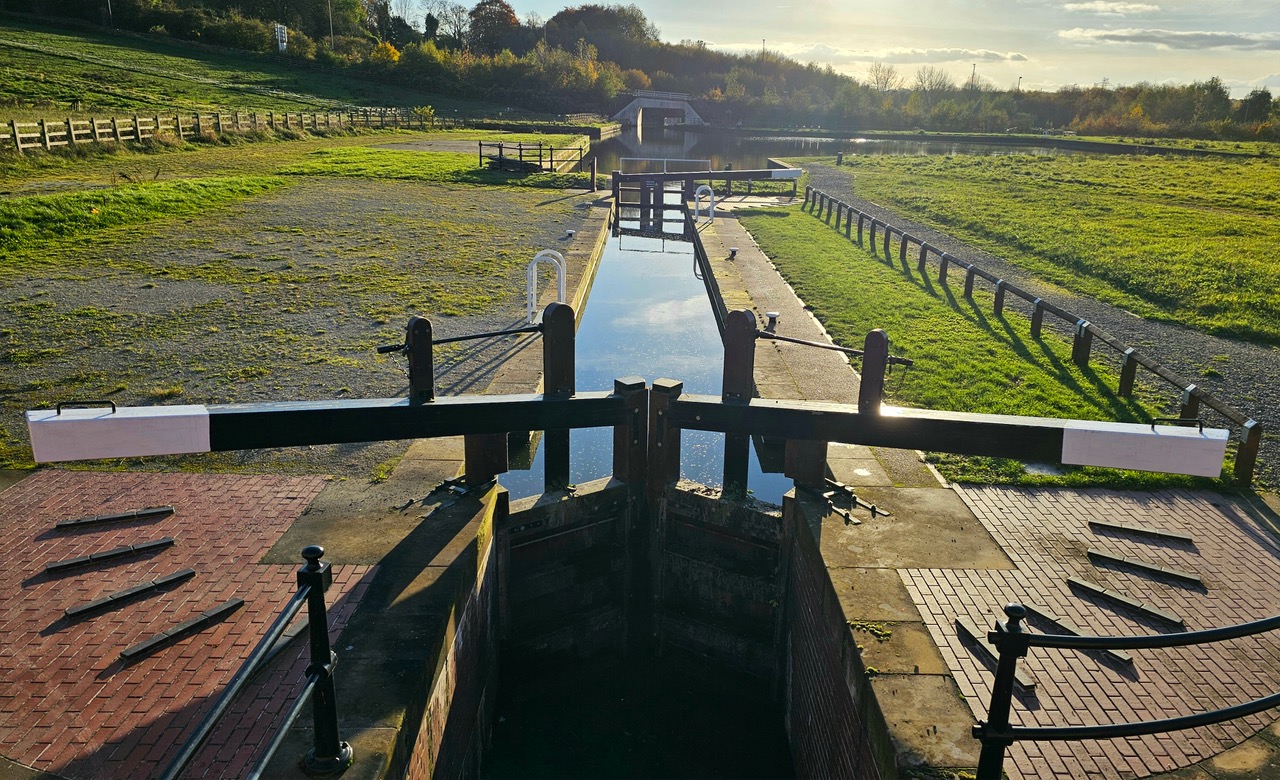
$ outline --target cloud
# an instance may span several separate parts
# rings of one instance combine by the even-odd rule
[[[962,62],[1028,62],[1027,56],[1017,52],[1001,52],[984,49],[944,48],[899,48],[875,50],[859,50],[836,47],[821,43],[770,43],[767,48],[790,58],[803,62],[829,63],[838,69],[840,65],[884,62],[892,64]],[[760,45],[753,43],[732,43],[722,44],[708,43],[717,50],[738,54],[759,53]]]
[[[1091,13],[1107,16],[1119,16],[1155,12],[1160,10],[1159,6],[1145,3],[1123,2],[1110,2],[1103,0],[1099,0],[1091,2],[1069,3],[1064,5],[1065,11]]]
[[[1060,39],[1080,43],[1123,44],[1150,44],[1162,49],[1192,50],[1209,49],[1231,49],[1243,51],[1280,51],[1280,33],[1248,33],[1201,31],[1176,31],[1156,29],[1095,29],[1075,28],[1068,30],[1058,32]]]

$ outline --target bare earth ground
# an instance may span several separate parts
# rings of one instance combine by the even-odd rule
[[[851,172],[820,163],[806,163],[812,186],[908,232],[953,255],[969,261],[1096,324],[1133,347],[1264,424],[1264,436],[1256,473],[1259,483],[1272,488],[1280,483],[1280,445],[1274,433],[1280,426],[1280,355],[1275,348],[1217,337],[1172,324],[1145,319],[1117,307],[1046,284],[999,257],[973,247],[904,218],[883,207],[856,196]],[[1176,417],[1180,393],[1171,386],[1139,370],[1139,382],[1149,382],[1159,397],[1169,399],[1168,413]],[[1095,344],[1091,359],[1119,366],[1119,356],[1109,348]],[[1227,427],[1227,423],[1206,407],[1201,408],[1208,425]],[[1005,306],[1030,310],[1020,299],[1010,296]],[[1060,324],[1055,317],[1046,317],[1046,326]],[[1204,375],[1210,369],[1218,376]]]
[[[407,390],[403,357],[375,355],[375,346],[400,342],[410,314],[431,318],[437,338],[500,329],[523,321],[526,264],[538,250],[562,244],[566,229],[583,226],[591,198],[588,194],[333,178],[304,179],[218,211],[109,234],[68,250],[41,269],[0,273],[0,436],[10,448],[27,444],[22,411],[72,399],[108,398],[122,404],[216,403],[396,396]],[[148,459],[140,468],[220,468],[365,476],[377,465],[397,456],[407,444],[395,442],[238,453],[187,460]],[[500,341],[439,347],[437,351],[437,391],[448,395],[486,384],[505,345]]]

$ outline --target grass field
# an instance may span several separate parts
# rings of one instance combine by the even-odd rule
[[[166,111],[200,111],[244,109],[307,111],[345,106],[434,106],[439,116],[497,115],[502,107],[307,69],[302,64],[277,62],[252,53],[211,51],[173,41],[136,36],[119,37],[0,22],[0,119],[54,116]]]
[[[1155,157],[1011,156],[985,157],[855,157],[845,162],[854,169],[856,195],[882,204],[976,246],[998,254],[1043,279],[1130,310],[1145,317],[1184,323],[1211,333],[1280,345],[1280,267],[1271,260],[1280,241],[1280,159],[1188,159]]]
[[[106,397],[120,403],[220,403],[250,400],[395,395],[403,390],[403,361],[376,355],[373,347],[403,339],[403,324],[412,313],[432,317],[442,331],[478,332],[508,325],[523,312],[524,268],[531,256],[564,236],[566,227],[581,229],[587,193],[559,190],[572,176],[514,177],[478,168],[475,154],[384,149],[389,142],[471,144],[475,139],[540,140],[527,134],[386,132],[362,136],[218,146],[187,145],[147,152],[108,153],[80,158],[46,155],[11,162],[0,208],[0,467],[30,465],[20,412],[65,400]],[[292,449],[244,464],[236,457],[138,464],[148,468],[294,468],[363,475],[395,453],[393,444],[311,453]],[[443,389],[462,351],[446,345],[437,352],[437,377]],[[541,137],[562,146],[566,137]]]
[[[896,369],[885,385],[888,403],[934,409],[1061,418],[1148,421],[1155,409],[1138,400],[1118,398],[1109,388],[1116,387],[1116,377],[1105,366],[1082,369],[1072,362],[1070,342],[1047,331],[1041,340],[1030,339],[1027,319],[1011,311],[999,318],[991,316],[991,295],[978,291],[972,301],[956,296],[950,288],[904,275],[851,243],[825,223],[794,207],[783,210],[738,211],[744,225],[838,344],[860,348],[864,335],[873,328],[884,328],[891,339],[893,353],[914,359],[915,366],[907,370]],[[1069,469],[1065,475],[1025,474],[1020,464],[991,458],[938,458],[947,478],[963,481],[1074,485],[1097,484],[1134,487],[1205,484],[1208,480],[1091,468]]]

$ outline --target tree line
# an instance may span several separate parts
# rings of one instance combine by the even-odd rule
[[[801,63],[768,50],[741,56],[714,50],[700,41],[662,42],[658,30],[637,6],[587,4],[565,8],[546,21],[531,13],[521,20],[507,0],[480,0],[472,7],[445,0],[0,0],[0,6],[47,16],[70,16],[111,26],[267,53],[277,51],[276,23],[288,27],[287,56],[345,68],[428,91],[482,99],[544,113],[614,111],[624,90],[647,89],[688,93],[696,98],[700,115],[718,124],[768,127],[817,126],[855,130],[912,130],[983,132],[1069,130],[1092,135],[1157,136],[1280,140],[1280,102],[1265,88],[1236,100],[1217,77],[1182,85],[1156,84],[1072,86],[1052,91],[1000,89],[975,73],[961,84],[937,66],[923,66],[908,74],[887,63],[873,63],[860,78],[835,72],[833,68]]]

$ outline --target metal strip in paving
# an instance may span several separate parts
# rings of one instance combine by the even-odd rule
[[[1125,532],[1145,536],[1150,536],[1194,544],[1194,540],[1190,535],[1186,534],[1131,524],[1096,520],[1090,520],[1089,525],[1096,529]]]
[[[1146,604],[1119,592],[1091,582],[1074,577],[1067,577],[1070,586],[1085,590],[1090,594],[1097,597],[1136,611],[1144,615],[1176,626],[1180,628],[1186,628],[1183,619],[1174,614]]]
[[[974,646],[984,661],[996,663],[999,659],[987,645],[987,632],[982,630],[966,617],[957,616],[954,621],[960,638],[968,640],[966,644]],[[1037,686],[1036,680],[1028,674],[1020,667],[1015,673],[1015,683],[1027,693],[1035,693]]]
[[[1196,573],[1158,565],[1134,558],[1112,554],[1091,547],[1086,553],[1090,558],[1094,558],[1107,562],[1126,566],[1137,569],[1147,574],[1172,578],[1203,586],[1203,579]]]
[[[1065,633],[1077,636],[1097,636],[1079,628],[1066,618],[1053,614],[1043,607],[1023,602],[1026,609],[1035,616],[1054,625]],[[1130,666],[1133,664],[1133,658],[1129,653],[1117,650],[1106,650],[1101,652],[1111,659],[1119,663]]]
[[[174,544],[175,540],[169,536],[159,539],[138,544],[119,547],[74,558],[51,562],[45,565],[45,573],[56,573],[100,563],[114,561],[124,557],[143,554],[166,548]]]
[[[173,506],[159,506],[113,514],[98,515],[59,521],[55,525],[55,529],[60,530],[138,519],[145,519],[170,515],[175,511]]]
[[[156,578],[149,582],[143,583],[65,609],[63,614],[70,619],[76,619],[117,608],[129,602],[191,578],[196,574],[194,569],[186,568],[165,576]]]
[[[129,647],[120,653],[120,657],[126,664],[131,663],[151,655],[168,646],[197,633],[223,620],[244,605],[244,599],[233,598],[216,607],[206,610],[196,617],[179,624],[170,629]]]

